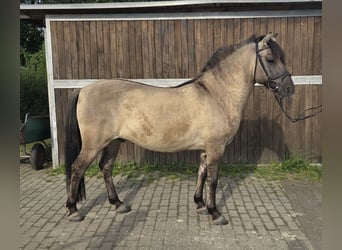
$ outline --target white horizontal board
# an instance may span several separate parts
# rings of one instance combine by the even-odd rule
[[[179,85],[189,80],[191,80],[191,78],[177,78],[173,79],[127,79],[133,81],[141,82],[148,85],[160,87],[171,87]],[[100,79],[81,79],[79,80],[53,80],[54,89],[55,88],[81,88],[85,86],[95,82],[99,80]],[[311,75],[307,76],[292,76],[293,81],[295,85],[319,84],[322,84],[322,76],[320,75]],[[263,86],[260,84],[256,84],[256,86]]]

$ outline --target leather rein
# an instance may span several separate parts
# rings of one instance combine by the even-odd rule
[[[271,77],[260,54],[260,52],[269,48],[270,47],[259,49],[258,45],[258,41],[256,41],[256,59],[254,73],[254,82],[256,82],[255,77],[257,66],[258,60],[267,78],[266,86],[269,89],[273,92],[276,100],[279,105],[281,110],[290,121],[294,123],[295,122],[301,121],[312,117],[322,112],[322,105],[320,105],[306,109],[296,117],[293,117],[288,114],[287,110],[285,110],[283,103],[282,98],[277,94],[279,90],[279,87],[275,81],[276,80],[280,78],[282,82],[286,77],[291,77],[291,76],[288,72],[284,72],[284,73],[272,78]],[[306,115],[304,114],[309,111],[313,112],[310,114]]]

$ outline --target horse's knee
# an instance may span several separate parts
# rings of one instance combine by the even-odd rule
[[[209,189],[212,189],[213,191],[217,191],[216,190],[218,183],[218,179],[217,175],[213,176],[209,176],[208,174],[207,178],[207,182]]]

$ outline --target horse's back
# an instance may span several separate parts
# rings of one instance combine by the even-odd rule
[[[186,106],[189,102],[190,106],[192,102],[197,102],[196,100],[204,98],[199,96],[198,95],[198,91],[191,84],[183,85],[176,87],[157,87],[141,83],[123,79],[114,79],[110,80],[101,80],[89,85],[88,85],[81,90],[79,98],[85,100],[89,103],[94,102],[98,104],[108,104],[113,101],[122,103],[125,100],[133,103],[138,101],[141,106],[145,106],[144,103],[168,103],[172,102],[176,105],[175,101],[183,103]]]

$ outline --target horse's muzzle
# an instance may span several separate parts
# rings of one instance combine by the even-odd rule
[[[295,90],[295,87],[293,82],[291,78],[292,77],[286,77],[282,83],[277,90],[277,93],[276,93],[281,99],[289,97],[294,94]]]

